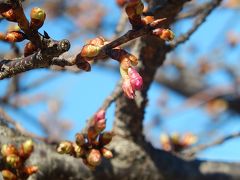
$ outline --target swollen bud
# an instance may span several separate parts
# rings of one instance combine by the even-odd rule
[[[17,19],[15,14],[14,13],[13,9],[9,9],[9,10],[1,14],[1,15],[9,21],[16,22],[17,22]]]
[[[113,156],[112,152],[106,148],[101,148],[101,152],[104,158],[105,157],[107,159],[111,159]]]
[[[94,141],[97,137],[99,133],[99,132],[96,131],[95,127],[91,126],[88,128],[88,130],[87,135],[88,139],[90,142]]]
[[[102,119],[100,120],[96,122],[95,121],[94,127],[95,129],[98,133],[103,131],[106,127],[106,120],[104,119]]]
[[[134,99],[135,95],[134,91],[131,85],[130,80],[129,78],[125,78],[127,79],[123,79],[122,88],[124,93],[128,98],[133,99]]]
[[[24,51],[24,56],[26,57],[32,54],[38,49],[37,46],[35,46],[32,42],[28,42],[25,46]]]
[[[88,44],[97,45],[95,46],[100,46],[104,45],[104,43],[106,40],[102,37],[101,36],[96,38],[95,38],[89,41]]]
[[[78,146],[81,146],[85,144],[85,139],[83,135],[83,134],[78,133],[75,135],[76,143]]]
[[[163,40],[167,41],[171,41],[173,40],[175,36],[173,32],[172,31],[168,29],[163,29],[159,28],[154,30],[153,29],[153,34],[159,37]]]
[[[15,24],[16,25],[9,25],[7,29],[7,32],[18,31],[20,31],[21,30],[19,26]]]
[[[12,154],[18,154],[18,152],[15,146],[11,144],[4,144],[1,149],[1,153],[3,157],[6,157]]]
[[[24,40],[25,38],[24,33],[23,33],[19,31],[11,31],[13,32],[8,32],[6,35],[4,40],[10,42],[20,42]]]
[[[131,85],[134,91],[135,90],[141,90],[143,84],[143,80],[139,73],[133,68],[128,68],[128,73],[130,80]]]
[[[145,25],[152,23],[154,21],[154,17],[152,16],[147,16],[142,19],[142,20]]]
[[[8,170],[2,170],[1,172],[4,180],[17,180],[17,176],[15,174]]]
[[[33,145],[33,141],[31,140],[27,140],[23,143],[22,144],[20,148],[19,153],[19,154],[21,157],[28,158],[33,151],[34,147]]]
[[[57,152],[61,154],[72,154],[74,150],[74,148],[71,142],[69,141],[64,141],[60,143],[57,148]]]
[[[74,156],[78,158],[83,156],[85,154],[85,150],[81,147],[74,143],[73,144],[74,152]]]
[[[89,44],[84,46],[83,47],[80,54],[82,57],[92,58],[98,55],[101,49],[100,47],[96,45]]]
[[[23,172],[27,174],[29,176],[37,172],[38,171],[38,167],[36,166],[27,166],[29,167],[24,167]]]
[[[97,112],[94,117],[95,122],[99,121],[100,120],[105,119],[105,111],[103,110],[101,110]]]
[[[32,9],[30,14],[31,20],[30,24],[30,28],[36,29],[36,30],[42,27],[43,24],[45,20],[46,16],[46,14],[44,10],[40,8],[36,7]]]
[[[21,160],[20,157],[15,154],[11,154],[7,156],[6,159],[6,163],[10,165],[10,166],[14,168],[18,168],[21,164]]]
[[[99,142],[102,143],[100,144],[104,146],[110,143],[114,135],[113,132],[106,132],[102,133],[99,137]]]
[[[100,154],[99,150],[95,149],[91,149],[89,152],[89,154],[87,156],[87,161],[90,165],[95,167],[96,166],[100,165],[101,161],[101,152]]]

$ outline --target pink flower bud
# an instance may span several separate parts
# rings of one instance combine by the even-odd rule
[[[94,127],[97,133],[98,131],[98,133],[102,131],[106,128],[106,120],[104,119],[100,119],[102,120],[97,121],[94,126]]]
[[[98,111],[95,115],[95,118],[94,116],[95,122],[96,122],[100,120],[105,119],[105,111],[103,110]]]
[[[128,68],[128,74],[130,78],[130,83],[134,92],[136,90],[141,90],[143,83],[142,77],[140,75],[134,68]]]
[[[134,91],[130,82],[130,79],[123,79],[123,81],[122,88],[126,96],[131,99],[134,99],[135,96]]]

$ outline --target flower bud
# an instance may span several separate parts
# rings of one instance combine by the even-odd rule
[[[28,158],[30,156],[34,149],[33,142],[30,138],[29,140],[27,140],[23,143],[22,144],[19,151],[19,155],[24,158]]]
[[[20,31],[21,30],[19,26],[15,24],[16,25],[12,25],[8,26],[7,32],[18,31]]]
[[[3,157],[4,157],[8,156],[12,154],[16,154],[17,156],[18,152],[18,151],[14,145],[10,144],[4,144],[1,149],[1,153]]]
[[[113,156],[112,152],[106,148],[101,148],[101,150],[100,150],[104,158],[105,157],[107,159],[111,159]]]
[[[96,167],[89,164],[87,160],[88,159],[83,158],[82,160],[85,165],[91,170],[95,170]]]
[[[91,149],[89,152],[89,154],[87,156],[87,161],[90,165],[95,167],[99,165],[100,165],[101,161],[101,152],[100,154],[99,150],[95,149]]]
[[[106,132],[102,133],[99,137],[99,142],[102,143],[100,144],[104,146],[105,145],[109,144],[111,141],[114,135],[113,132]]]
[[[79,158],[80,157],[84,155],[85,154],[85,150],[81,147],[74,143],[73,144],[75,155],[75,157]]]
[[[78,133],[75,135],[76,143],[78,146],[81,146],[85,144],[85,139],[83,135],[83,134]]]
[[[143,12],[144,7],[143,3],[139,0],[129,0],[126,7],[126,12],[129,18],[134,18],[134,17],[142,14]]]
[[[11,31],[13,32],[8,32],[5,37],[5,41],[12,42],[20,42],[24,40],[25,38],[24,33],[23,33],[19,31]]]
[[[134,99],[135,95],[132,87],[130,81],[130,79],[123,79],[122,88],[124,93],[128,98],[133,99]]]
[[[44,10],[38,7],[33,7],[35,8],[32,8],[30,15],[31,19],[36,19],[37,20],[44,21],[46,17],[46,14]]]
[[[21,164],[21,160],[20,157],[15,154],[11,154],[7,156],[6,159],[6,163],[10,165],[10,166],[14,168],[18,168]]]
[[[139,1],[136,7],[136,13],[137,15],[141,15],[143,13],[144,7],[143,3],[140,1]]]
[[[96,131],[95,127],[92,126],[88,128],[88,130],[87,134],[89,142],[90,142],[94,141],[97,137],[99,133],[100,132]]]
[[[33,143],[34,142],[30,139],[28,140],[26,140],[22,145],[24,152],[24,153],[28,154],[32,153],[34,148]]]
[[[135,55],[129,54],[128,54],[127,58],[128,58],[133,66],[136,66],[138,64],[138,60],[137,57],[133,56]]]
[[[182,139],[182,145],[186,147],[187,146],[189,146],[197,142],[197,136],[196,136],[191,133],[188,133],[184,135]]]
[[[106,120],[104,119],[102,119],[100,120],[96,122],[95,121],[94,127],[96,131],[97,133],[98,131],[98,133],[103,131],[106,127]]]
[[[45,20],[46,16],[46,14],[44,10],[40,8],[36,7],[32,9],[30,14],[31,20],[30,24],[30,28],[34,29],[38,30],[37,29],[41,28]]]
[[[95,38],[89,41],[88,44],[97,45],[95,46],[100,46],[104,45],[105,39],[104,38],[100,36],[100,37]]]
[[[154,30],[153,29],[153,34],[159,37],[163,40],[167,41],[171,41],[173,40],[175,36],[173,32],[172,31],[168,29],[163,29],[159,28]]]
[[[17,22],[17,19],[15,14],[13,10],[14,9],[9,9],[9,10],[3,13],[2,12],[2,16],[8,20],[8,21]]]
[[[85,57],[92,58],[98,55],[101,49],[99,46],[89,44],[84,46],[83,47],[80,54],[81,54],[82,57]]]
[[[61,154],[70,154],[71,156],[72,152],[73,154],[74,148],[71,142],[69,141],[64,141],[60,143],[57,148],[57,152]]]
[[[129,70],[127,69],[131,66],[129,57],[125,55],[121,57],[120,60],[120,68],[124,70]]]
[[[28,176],[33,174],[37,172],[38,171],[38,167],[36,166],[27,166],[29,167],[24,167],[23,172],[28,175]]]
[[[147,16],[142,19],[142,20],[145,25],[152,23],[154,21],[154,17],[152,16]]]
[[[2,170],[1,172],[4,180],[17,180],[17,176],[15,174],[8,170]]]
[[[161,134],[160,139],[161,144],[163,149],[166,151],[171,151],[172,148],[170,140],[168,135],[166,134]]]
[[[173,144],[180,144],[180,135],[177,133],[173,133],[170,137],[171,140]]]
[[[144,7],[143,3],[139,0],[129,0],[127,4],[125,10],[128,16],[129,20],[132,25],[133,29],[135,29],[139,28],[143,26],[143,21],[142,23],[141,15],[143,12]]]
[[[128,68],[128,73],[130,80],[131,85],[133,90],[135,91],[136,90],[141,90],[143,83],[142,77],[140,75],[134,68]]]
[[[94,118],[95,122],[99,121],[100,120],[105,119],[105,111],[103,110],[101,110],[96,113]]]
[[[128,72],[127,68],[126,70],[124,69],[120,66],[120,73],[124,81],[124,79],[129,79]]]
[[[37,51],[38,47],[37,49],[37,45],[36,47],[32,42],[28,42],[25,46],[24,51],[24,56],[26,57],[32,54],[36,51]]]

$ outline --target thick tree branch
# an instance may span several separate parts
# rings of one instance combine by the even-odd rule
[[[38,179],[40,180],[45,179],[52,180],[56,179],[65,180],[70,178],[79,180],[84,179],[124,179],[148,179],[155,180],[164,179],[173,180],[177,179],[182,180],[194,180],[227,179],[239,179],[240,175],[239,170],[240,164],[235,163],[211,162],[196,160],[184,160],[177,157],[168,152],[155,149],[149,144],[146,144],[141,146],[128,139],[117,136],[113,140],[110,146],[114,153],[114,158],[110,161],[103,161],[102,165],[94,171],[91,171],[83,165],[83,163],[77,159],[68,156],[57,154],[55,148],[43,143],[35,143],[35,149],[29,160],[29,164],[37,164],[40,170],[36,175],[32,175],[29,179],[34,180]],[[28,138],[7,127],[2,118],[0,121],[0,144],[8,143],[17,144],[22,142]],[[3,161],[0,161],[0,168],[2,168]]]
[[[20,73],[25,72],[32,69],[48,67],[52,64],[52,59],[59,56],[63,53],[69,50],[70,46],[70,44],[68,40],[56,41],[49,39],[45,39],[45,45],[43,46],[49,47],[34,54],[26,57],[20,58],[18,58],[14,60],[4,60],[0,61],[0,79],[8,78]]]

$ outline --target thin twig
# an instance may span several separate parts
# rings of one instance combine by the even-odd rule
[[[48,142],[48,139],[37,135],[33,133],[29,132],[21,126],[21,124],[14,120],[1,108],[0,109],[0,115],[4,120],[12,125],[13,125],[14,128],[22,134],[29,137],[34,138],[41,141],[46,142]]]
[[[205,6],[205,11],[197,17],[193,25],[189,30],[189,31],[177,38],[176,41],[170,44],[170,45],[172,48],[173,49],[177,47],[178,45],[183,43],[187,41],[190,37],[200,26],[204,21],[205,23],[205,21],[207,17],[214,9],[218,7],[218,5],[223,1],[221,0],[213,0],[212,2],[211,0],[211,4],[210,2],[206,8]]]
[[[108,96],[100,107],[98,111],[101,110],[102,110],[106,111],[111,105],[111,104],[115,102],[117,98],[121,96],[123,92],[122,91],[121,85],[121,81],[119,82],[118,83],[110,95]],[[93,116],[87,120],[86,126],[83,130],[83,132],[86,132],[91,123],[94,118],[94,116]]]
[[[231,139],[235,138],[240,137],[240,130],[239,132],[235,132],[231,134],[220,138],[212,142],[207,144],[203,144],[193,147],[182,152],[184,155],[188,156],[192,156],[199,152],[214,146],[222,144]]]

